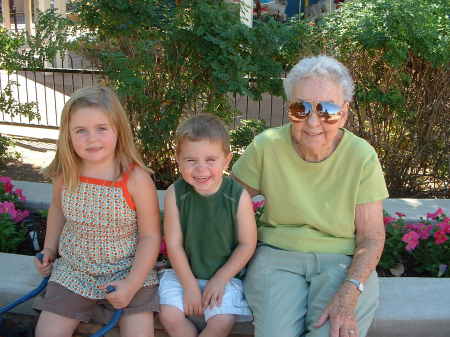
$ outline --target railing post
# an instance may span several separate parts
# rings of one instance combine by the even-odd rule
[[[32,0],[25,0],[24,3],[24,13],[25,21],[26,31],[28,35],[33,35],[32,26]]]
[[[57,9],[58,13],[64,16],[66,15],[66,0],[55,0],[55,8]]]
[[[10,11],[10,5],[9,0],[2,0],[2,9],[3,23],[3,27],[7,29],[9,29],[11,28]]]

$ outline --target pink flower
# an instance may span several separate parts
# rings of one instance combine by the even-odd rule
[[[5,201],[0,203],[0,214],[9,214],[9,215],[11,219],[15,219],[17,216],[17,212],[15,208],[15,206],[13,202]]]
[[[442,244],[448,240],[448,238],[445,232],[441,230],[434,232],[435,243],[438,245]]]
[[[388,216],[387,217],[383,217],[384,224],[385,226],[395,221],[396,219],[392,217]]]
[[[260,200],[262,201],[253,201],[252,203],[253,207],[253,211],[255,212],[259,209],[263,207],[265,203],[265,200]]]
[[[167,256],[167,247],[164,239],[161,240],[160,249],[160,254],[163,255]]]
[[[17,223],[20,222],[29,216],[29,214],[30,214],[28,210],[22,210],[24,211],[18,210],[16,211],[16,215],[13,219],[13,221]]]
[[[442,208],[438,208],[434,213],[427,213],[426,217],[428,218],[426,219],[435,219],[441,215],[445,213],[444,212]]]
[[[433,227],[432,225],[423,225],[423,226],[419,231],[418,233],[420,237],[420,239],[424,240],[429,238]]]
[[[23,194],[23,190],[21,189],[15,189],[14,192],[19,199],[19,200],[24,201],[26,201],[26,197]]]
[[[406,215],[400,212],[396,212],[395,214],[399,217],[405,217]]]
[[[407,246],[404,248],[408,251],[411,251],[415,249],[418,246],[420,237],[418,233],[414,231],[410,231],[403,236],[401,240],[406,243],[407,243]]]
[[[0,176],[0,183],[3,183],[4,186],[3,187],[5,193],[11,193],[13,189],[14,186],[13,186],[11,178],[3,176]]]
[[[435,225],[440,228],[440,230],[444,232],[445,233],[450,233],[450,223],[446,222],[441,222],[443,223],[439,223]]]

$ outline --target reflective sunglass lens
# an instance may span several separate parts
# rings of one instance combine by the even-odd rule
[[[341,110],[340,106],[333,103],[327,102],[322,102],[317,105],[317,111],[326,113],[329,115],[337,115],[340,111]]]
[[[303,102],[294,102],[296,103],[292,103],[289,107],[289,111],[291,118],[295,119],[299,119],[301,120],[306,118],[309,112],[307,112],[305,105],[304,106]]]

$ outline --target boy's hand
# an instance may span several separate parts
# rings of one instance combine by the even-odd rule
[[[42,276],[46,277],[50,275],[52,269],[53,263],[56,257],[56,252],[53,250],[49,248],[44,248],[41,252],[41,254],[43,254],[42,262],[37,258],[33,259],[36,267],[38,271]]]
[[[215,276],[208,281],[205,288],[203,293],[202,300],[203,309],[206,309],[207,307],[212,308],[216,306],[220,306],[221,304],[224,293],[224,289],[227,282],[224,280]]]
[[[196,286],[189,288],[184,289],[184,312],[186,316],[194,315],[199,316],[203,314],[202,301],[202,297],[200,289],[197,284]]]
[[[113,291],[106,295],[105,299],[108,300],[115,309],[122,309],[128,306],[131,301],[135,295],[139,288],[136,289],[136,287],[131,285],[126,279],[122,280],[116,281],[110,283],[103,286],[102,289],[106,289],[108,285],[115,287],[115,291]]]

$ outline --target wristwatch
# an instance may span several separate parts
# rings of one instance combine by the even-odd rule
[[[348,279],[350,278],[344,280],[347,281],[353,284],[359,291],[361,294],[364,290],[364,284],[361,282],[355,279]]]

